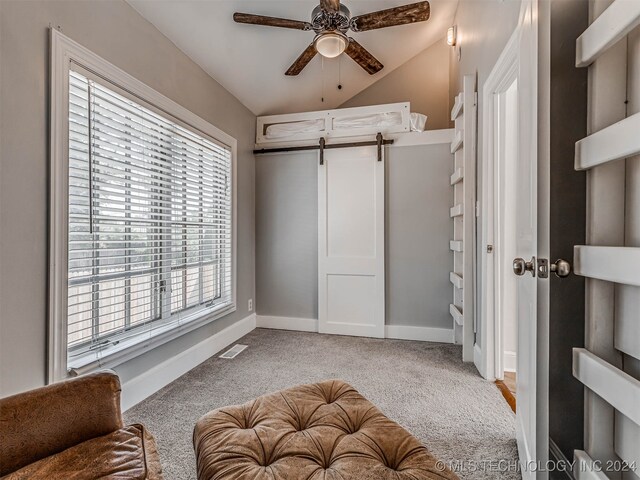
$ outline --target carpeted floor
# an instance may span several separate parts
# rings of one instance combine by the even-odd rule
[[[460,477],[466,479],[517,479],[521,477],[513,467],[517,462],[514,415],[494,384],[481,378],[472,365],[462,363],[460,346],[420,342],[335,336],[262,329],[256,329],[238,342],[250,346],[232,361],[213,357],[125,413],[126,421],[144,423],[156,437],[167,480],[195,480],[195,459],[191,442],[193,425],[200,416],[211,410],[222,406],[243,403],[262,394],[303,383],[311,383],[325,379],[338,378],[350,383],[388,416],[412,432],[442,461],[451,462]]]

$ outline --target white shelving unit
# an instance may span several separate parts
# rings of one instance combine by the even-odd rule
[[[475,76],[468,75],[463,78],[463,91],[457,95],[451,114],[451,120],[455,122],[455,132],[450,151],[454,156],[454,163],[450,183],[454,192],[454,199],[450,213],[454,226],[450,248],[453,252],[453,270],[450,274],[450,280],[453,286],[453,300],[450,306],[454,332],[454,342],[463,346],[463,361],[472,362],[475,338],[474,315],[474,266],[475,244],[475,193],[477,96],[475,90]]]
[[[573,468],[577,480],[601,480],[621,478],[617,472],[604,472],[593,466],[610,462],[630,465],[640,459],[640,383],[634,369],[640,359],[639,319],[637,312],[640,296],[640,245],[638,241],[640,204],[640,171],[637,157],[640,153],[640,77],[637,36],[629,33],[640,25],[640,1],[615,0],[597,3],[599,13],[576,41],[576,66],[589,68],[589,107],[588,111],[589,135],[577,142],[575,149],[575,169],[587,172],[587,204],[598,208],[587,208],[585,245],[574,245],[574,273],[585,277],[587,310],[585,321],[585,348],[573,348],[573,376],[585,386],[584,450],[574,451],[578,464]],[[637,472],[628,478],[639,478]]]

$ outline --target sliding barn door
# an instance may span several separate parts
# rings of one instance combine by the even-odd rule
[[[324,151],[324,163],[318,166],[319,250],[319,333],[325,333],[383,338],[385,321],[384,236],[384,159],[378,161],[377,146],[332,149]]]
[[[575,272],[586,277],[586,328],[585,349],[574,349],[573,368],[575,377],[585,385],[585,417],[584,450],[576,452],[576,458],[582,462],[575,470],[577,479],[640,479],[640,344],[640,180],[640,26],[640,2],[625,0],[591,0],[591,24],[577,41],[577,66],[589,69],[589,135],[576,144],[576,169],[587,171],[587,245],[575,246]],[[604,475],[587,468],[592,460],[600,462]],[[626,463],[635,466],[635,471],[622,472]]]

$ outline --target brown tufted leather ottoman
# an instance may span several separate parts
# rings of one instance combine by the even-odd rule
[[[316,384],[304,385],[262,396],[241,406],[231,406],[212,411],[198,420],[193,437],[199,480],[235,480],[239,479],[264,480],[345,480],[360,479],[391,480],[458,479],[455,475],[434,458],[418,439],[383,414],[351,386],[339,380],[333,380]]]

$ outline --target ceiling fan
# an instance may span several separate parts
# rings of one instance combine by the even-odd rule
[[[292,76],[298,75],[314,57],[318,53],[328,58],[335,58],[344,52],[366,71],[372,75],[383,69],[382,63],[378,60],[354,39],[346,35],[347,31],[360,32],[394,26],[426,21],[430,16],[430,6],[428,1],[424,1],[352,17],[348,8],[337,0],[320,0],[320,4],[312,11],[311,22],[301,21],[235,12],[233,17],[236,22],[240,23],[278,27],[309,31],[313,30],[316,34],[313,41],[287,70],[285,75]]]

